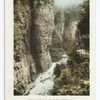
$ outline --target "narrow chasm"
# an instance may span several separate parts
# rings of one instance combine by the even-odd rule
[[[14,89],[13,91],[14,95],[48,95],[67,95],[89,95],[90,93],[90,77],[89,75],[90,71],[89,67],[90,61],[90,54],[89,41],[90,39],[89,34],[90,36],[89,29],[89,0],[84,0],[86,1],[80,0],[81,1],[77,0],[77,4],[74,2],[68,2],[68,0],[14,0],[14,62],[13,60],[14,66]]]

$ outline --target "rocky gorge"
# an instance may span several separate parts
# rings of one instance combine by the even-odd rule
[[[51,59],[49,51],[49,46],[51,45],[53,29],[54,29],[54,21],[53,4],[53,0],[14,0],[14,94],[16,95],[20,95],[24,94],[27,89],[27,87],[32,81],[33,83],[35,79],[40,72],[45,72],[51,65]]]
[[[82,12],[82,5],[78,5],[74,9],[73,6],[68,8],[66,7],[59,8],[58,6],[56,9],[56,6],[54,2],[56,0],[14,0],[14,63],[14,85],[13,83],[14,89],[14,95],[80,95],[88,95],[89,93],[89,50],[87,46],[86,48],[86,44],[89,44],[87,40],[84,45],[84,39],[83,35],[81,36],[82,31],[80,27],[83,26],[82,20],[84,19],[80,17]],[[89,40],[88,36],[86,39]]]

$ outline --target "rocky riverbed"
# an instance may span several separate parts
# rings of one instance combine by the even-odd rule
[[[39,75],[36,80],[35,80],[33,89],[30,91],[29,95],[50,95],[50,90],[52,90],[54,85],[54,80],[56,76],[54,74],[54,70],[57,64],[60,64],[58,65],[63,64],[67,64],[68,56],[66,55],[62,55],[62,59],[60,61],[52,63],[52,66],[48,69],[49,70],[45,72],[40,74]]]

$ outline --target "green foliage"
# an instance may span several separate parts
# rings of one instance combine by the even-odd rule
[[[68,49],[67,53],[69,56],[69,60],[67,62],[67,67],[68,65],[71,69],[71,71],[72,75],[83,79],[89,79],[89,57],[86,57],[77,53],[76,50],[77,50],[77,46],[76,46],[72,44]]]
[[[21,7],[19,3],[19,5],[15,3],[14,8],[14,22],[18,21],[19,20],[19,16],[21,9],[22,5]],[[14,1],[15,1],[16,0],[14,0]]]
[[[64,39],[63,43],[63,47],[67,54],[68,55],[69,55],[74,51],[76,51],[77,47],[75,42],[73,41],[67,40],[69,39]]]
[[[17,23],[14,23],[14,49],[17,49],[17,47],[20,43],[23,37],[21,32]]]
[[[65,48],[67,56],[68,55],[70,59],[69,61],[68,59],[68,65],[72,66],[73,64],[82,62],[84,60],[83,57],[82,57],[76,52],[77,48],[77,46],[75,42],[72,41],[68,44],[70,45],[65,46],[68,48]]]
[[[73,6],[69,8],[65,8],[64,10],[65,24],[65,28],[69,26],[68,25],[72,22],[80,19],[80,12],[81,6],[80,5],[76,7]]]
[[[87,49],[88,51],[89,49],[89,32],[90,34],[89,27],[90,27],[89,24],[89,0],[88,0],[83,3],[83,7],[81,13],[81,19],[79,23],[78,22],[78,27],[80,31],[80,35],[81,35],[84,46],[83,48]]]
[[[59,66],[63,69],[61,69],[61,75],[60,73],[59,77],[56,77],[54,83],[55,81],[54,89],[51,91],[50,91],[52,95],[89,95],[89,81],[87,80],[82,80],[82,79],[72,75],[71,69],[68,67],[66,67],[62,68],[63,65]]]
[[[69,57],[69,59],[64,69],[63,66],[63,65],[57,67],[57,70],[55,72],[56,77],[54,83],[55,83],[54,88],[51,92],[52,95],[89,95],[89,86],[90,88],[89,79],[89,57],[86,57],[82,55],[77,53],[77,50],[80,49],[81,45],[80,47],[76,44],[76,42],[66,39],[63,42],[64,45],[62,45],[66,53]],[[83,44],[82,45],[83,45],[82,49],[89,49],[89,2],[88,0],[84,2],[83,5],[76,9],[79,9],[77,10],[73,9],[73,8],[68,10],[68,9],[64,11],[65,23],[65,29],[72,21],[76,20],[80,20],[79,25],[78,23],[79,32],[80,40],[82,36],[82,40],[81,40]],[[57,23],[58,22],[60,18],[61,12],[57,12],[56,15],[55,23]],[[81,8],[82,9],[81,14],[79,8]],[[78,13],[79,15],[77,18]]]
[[[89,77],[89,61],[85,61],[79,64],[77,64],[74,66],[73,67],[71,72],[73,73],[71,74],[82,79],[87,79],[88,81]]]
[[[81,35],[89,34],[89,0],[88,0],[84,2],[83,7],[81,14],[82,17],[78,25],[78,27],[81,33]]]
[[[65,66],[63,65],[57,66],[57,69],[55,73],[57,74],[54,74],[58,76],[55,79],[55,83],[54,88],[51,92],[52,95],[89,95],[89,61],[89,57],[85,57],[80,55],[76,52],[77,48],[77,45],[73,42],[71,42],[69,46],[66,50],[66,52],[70,59],[67,61],[67,65]],[[85,84],[86,81],[88,84]]]

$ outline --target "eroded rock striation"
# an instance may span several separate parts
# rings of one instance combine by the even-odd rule
[[[55,19],[54,17],[55,21],[55,26],[54,31],[52,37],[52,45],[50,46],[50,50],[52,61],[52,62],[56,62],[60,60],[63,54],[64,55],[65,54],[65,50],[63,48],[63,40],[64,26],[64,9],[60,8],[59,7],[59,11],[55,11]]]
[[[31,50],[34,57],[35,61],[37,67],[36,67],[39,73],[47,70],[51,65],[51,59],[49,51],[49,47],[51,44],[52,40],[52,36],[54,25],[54,19],[53,4],[53,0],[39,0],[37,3],[37,0],[35,0],[31,2],[32,14],[31,12],[32,18],[31,34],[31,48],[32,46]]]
[[[30,83],[34,82],[34,81],[39,73],[42,72],[46,71],[51,65],[51,59],[49,51],[49,46],[51,45],[53,29],[54,27],[54,21],[53,4],[53,0],[15,0],[14,3],[14,94],[17,95],[23,95],[26,91]]]

